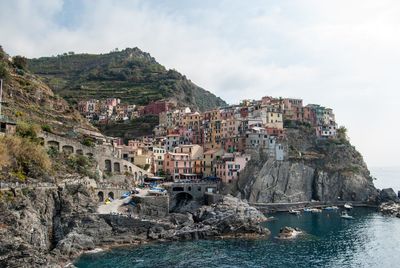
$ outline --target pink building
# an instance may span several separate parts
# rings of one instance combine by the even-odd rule
[[[159,115],[160,113],[168,111],[172,104],[168,102],[164,101],[155,101],[157,102],[153,102],[147,105],[143,108],[142,113],[144,115]]]
[[[192,172],[192,170],[190,158],[189,154],[185,153],[177,153],[167,152],[164,156],[164,164],[163,168],[165,173],[169,175],[172,179],[178,179],[185,174],[193,173]]]
[[[301,99],[297,99],[285,98],[284,100],[283,98],[284,108],[284,118],[288,120],[298,121],[302,121],[303,119],[303,100]]]
[[[114,107],[118,105],[119,103],[120,105],[120,99],[116,98],[108,98],[105,100],[105,104],[108,106],[110,106]]]
[[[218,161],[216,165],[216,173],[217,177],[220,177],[223,183],[232,183],[233,181],[238,179],[240,175],[240,172],[246,167],[247,163],[250,159],[250,155],[230,154],[226,154],[222,156],[221,160]]]

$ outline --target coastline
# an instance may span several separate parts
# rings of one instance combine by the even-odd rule
[[[335,206],[342,207],[347,203],[351,203],[353,207],[365,207],[378,208],[377,204],[360,201],[340,201],[334,202],[326,201],[322,202],[318,201],[314,202],[310,202],[303,202],[281,203],[248,203],[252,206],[264,213],[287,212],[294,209],[315,208],[323,208],[331,206]]]
[[[185,241],[206,240],[224,240],[235,239],[256,240],[267,239],[271,234],[244,233],[242,232],[232,232],[227,234],[198,238],[165,239],[162,238],[158,239],[149,239],[139,240],[136,242],[120,243],[116,243],[109,245],[100,245],[95,247],[97,248],[90,250],[83,250],[78,254],[69,258],[69,260],[63,263],[64,267],[77,267],[73,264],[76,263],[80,257],[86,254],[94,254],[108,251],[119,248],[133,248],[149,244],[168,243],[176,241],[181,242]],[[366,202],[361,202],[341,201],[339,202],[304,202],[282,203],[253,204],[249,203],[249,205],[256,208],[266,216],[266,220],[258,223],[259,224],[273,220],[273,218],[268,217],[264,214],[270,213],[273,214],[277,212],[289,212],[289,210],[295,208],[300,209],[305,207],[314,208],[321,208],[331,206],[338,206],[342,207],[346,203],[351,203],[355,207],[363,207],[378,208],[378,205],[371,204]],[[277,206],[281,209],[273,211],[271,210],[266,211],[262,209],[266,207],[270,207]],[[97,253],[92,251],[97,249],[101,249]]]
[[[210,237],[206,237],[197,239],[196,238],[188,239],[181,239],[177,240],[167,239],[143,240],[136,243],[118,243],[110,245],[100,245],[95,248],[91,250],[83,250],[75,256],[71,256],[68,260],[62,262],[61,265],[64,267],[76,267],[74,263],[76,263],[81,256],[88,254],[96,254],[105,252],[120,248],[134,248],[145,245],[152,244],[166,243],[177,242],[191,241],[200,240],[231,240],[229,239],[258,240],[265,239],[269,238],[270,234],[261,234],[263,235],[252,233],[253,234],[248,233],[244,233],[238,232],[239,233],[234,233],[222,235],[218,235]]]

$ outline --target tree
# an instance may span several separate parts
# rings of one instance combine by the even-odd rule
[[[347,132],[347,128],[343,126],[340,126],[337,130],[337,138],[343,143],[347,142],[348,140]]]
[[[27,58],[26,58],[22,56],[14,56],[12,59],[14,66],[20,69],[26,69],[27,63]]]

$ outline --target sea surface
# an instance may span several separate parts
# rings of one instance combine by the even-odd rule
[[[276,220],[264,224],[271,230],[272,234],[268,239],[254,240],[233,239],[225,240],[205,240],[149,244],[138,247],[126,248],[121,248],[94,254],[83,255],[74,263],[78,267],[111,267],[115,268],[136,267],[207,267],[293,267],[297,268],[308,267],[400,267],[400,219],[383,216],[374,209],[364,208],[355,208],[349,214],[355,217],[353,221],[340,218],[339,212],[305,213],[299,216],[283,213],[272,214]],[[281,241],[274,238],[283,226],[299,227],[307,234],[290,241]]]
[[[376,178],[376,180],[374,180],[374,186],[380,189],[387,188],[392,188],[394,189],[396,193],[400,190],[400,167],[371,167],[370,170],[372,176]]]

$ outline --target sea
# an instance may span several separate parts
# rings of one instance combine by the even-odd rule
[[[269,215],[275,218],[271,221],[264,224],[270,229],[272,234],[268,238],[255,240],[237,239],[215,240],[202,240],[179,242],[154,243],[136,247],[119,248],[94,254],[83,255],[74,263],[78,268],[93,267],[127,268],[132,267],[179,267],[184,268],[209,267],[292,267],[296,268],[321,267],[368,267],[391,268],[400,267],[400,219],[382,215],[372,208],[354,208],[349,214],[355,218],[351,220],[340,218],[340,211],[324,211],[320,213],[305,212],[298,216],[287,213],[276,213]],[[283,226],[299,227],[305,233],[293,240],[283,241],[275,238]]]
[[[374,183],[375,187],[379,188],[380,189],[389,188],[393,188],[394,189],[396,193],[400,190],[400,167],[370,167],[369,169],[371,173],[371,175],[375,178]]]

